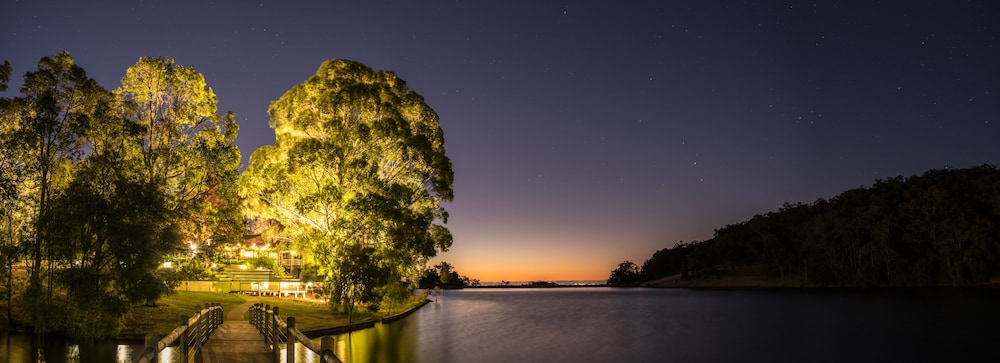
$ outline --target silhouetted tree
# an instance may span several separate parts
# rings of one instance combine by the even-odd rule
[[[634,283],[639,281],[641,276],[639,268],[636,264],[630,261],[623,261],[616,269],[612,271],[607,281],[608,284],[616,285]]]

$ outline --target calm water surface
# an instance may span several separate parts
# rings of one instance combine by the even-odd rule
[[[348,363],[369,362],[857,362],[1000,362],[1000,291],[788,291],[568,288],[564,289],[473,289],[449,291],[405,320],[338,337],[338,355]]]
[[[873,291],[717,290],[584,288],[539,289],[494,289],[445,290],[442,296],[405,319],[366,330],[336,336],[338,354],[346,363],[379,362],[463,363],[468,362],[959,362],[1000,362],[1000,290]],[[52,338],[41,344],[50,361],[104,362],[129,361],[136,346],[103,343],[76,345]],[[32,362],[30,337],[0,333],[0,362]],[[298,361],[315,361],[313,356],[302,352]]]

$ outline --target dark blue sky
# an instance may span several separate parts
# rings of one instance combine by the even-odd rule
[[[314,73],[323,60],[343,57],[397,73],[439,113],[456,174],[456,201],[448,206],[455,247],[443,256],[462,273],[482,280],[603,279],[621,260],[643,261],[658,249],[683,241],[710,239],[714,229],[778,208],[784,202],[810,202],[893,176],[918,174],[929,169],[1000,163],[998,82],[1000,3],[986,1],[712,2],[647,1],[622,4],[607,1],[441,2],[376,2],[184,1],[5,1],[0,19],[0,58],[13,62],[16,87],[41,57],[66,49],[105,88],[116,88],[126,69],[141,56],[169,56],[202,72],[219,97],[220,112],[233,109],[241,126],[238,142],[245,159],[259,146],[274,142],[266,111],[270,102]]]

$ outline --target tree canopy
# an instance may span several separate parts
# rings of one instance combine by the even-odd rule
[[[211,243],[212,239],[235,241],[242,237],[242,220],[236,196],[236,191],[241,155],[234,142],[237,135],[238,127],[231,112],[221,119],[217,113],[217,97],[200,73],[192,66],[177,65],[174,59],[165,57],[150,58],[144,56],[128,69],[115,93],[122,99],[125,116],[142,126],[143,130],[138,136],[140,143],[143,169],[147,180],[161,179],[165,182],[170,210],[187,242],[197,244]]]
[[[964,286],[984,283],[1000,272],[1000,174],[995,166],[985,165],[963,169],[930,170],[922,175],[879,180],[871,187],[848,190],[829,200],[819,200],[811,204],[786,204],[777,211],[755,216],[747,221],[717,229],[713,238],[702,242],[683,243],[656,252],[641,268],[641,279],[648,281],[677,274],[686,279],[720,274],[744,266],[757,266],[776,279],[794,280],[801,285],[824,286]]]
[[[306,251],[309,263],[333,286],[336,304],[370,303],[377,300],[373,288],[407,278],[414,280],[424,261],[451,246],[451,233],[441,224],[447,222],[447,214],[441,204],[453,198],[453,173],[450,160],[445,153],[443,134],[436,113],[394,73],[374,70],[360,63],[346,60],[331,60],[323,63],[314,76],[289,90],[269,107],[270,125],[275,131],[276,141],[255,151],[240,181],[240,196],[245,198],[248,214],[276,220],[280,223],[283,237],[293,239],[297,248]],[[363,279],[358,277],[357,271],[367,271]]]
[[[240,152],[233,144],[236,128],[231,115],[221,122],[215,113],[215,96],[192,67],[175,66],[170,58],[142,59],[126,73],[122,87],[113,93],[100,86],[65,52],[40,59],[37,70],[25,74],[20,97],[0,99],[0,212],[3,259],[9,263],[28,257],[28,285],[22,293],[24,309],[31,313],[25,322],[40,331],[57,329],[75,336],[90,338],[116,335],[122,320],[135,304],[152,302],[171,288],[157,270],[164,255],[178,247],[183,237],[197,236],[203,230],[239,230],[241,223],[235,194]],[[0,69],[0,88],[5,88],[12,68],[6,61]],[[5,270],[5,294],[13,295],[10,269]]]
[[[10,265],[25,256],[29,283],[19,293],[30,316],[24,322],[40,331],[59,330],[83,338],[114,336],[134,305],[153,302],[171,289],[171,278],[158,269],[165,256],[187,242],[193,246],[240,240],[243,235],[242,214],[278,222],[265,238],[290,242],[307,257],[305,268],[323,278],[335,306],[350,312],[358,305],[373,310],[405,297],[404,280],[415,285],[426,261],[452,245],[444,203],[453,199],[453,173],[436,113],[393,72],[375,71],[357,62],[337,60],[325,61],[316,74],[272,103],[269,112],[277,141],[256,151],[242,177],[238,172],[241,154],[233,143],[238,129],[232,113],[219,117],[216,96],[195,67],[178,65],[172,58],[142,58],[126,71],[119,88],[109,92],[87,76],[66,51],[40,60],[37,70],[25,74],[20,97],[0,99],[0,257]],[[7,62],[0,66],[0,90],[5,90],[13,68]],[[6,298],[14,294],[10,267],[2,273]]]

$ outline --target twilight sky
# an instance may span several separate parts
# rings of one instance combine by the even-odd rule
[[[233,110],[241,127],[238,143],[245,161],[257,147],[275,141],[266,112],[269,103],[313,74],[324,59],[345,58],[397,73],[438,112],[456,175],[454,202],[448,205],[454,248],[440,256],[463,274],[486,281],[604,279],[623,259],[641,263],[657,250],[684,241],[709,239],[716,228],[776,209],[784,202],[810,202],[887,177],[917,175],[929,169],[1000,163],[1000,2],[990,1],[742,1],[642,1],[623,3],[607,1],[370,2],[310,1],[85,1],[5,0],[0,13],[0,59],[14,63],[13,85],[4,96],[16,97],[23,73],[35,70],[39,58],[67,49],[87,72],[107,89],[117,88],[126,69],[141,56],[169,56],[200,71],[218,96],[220,113]]]

